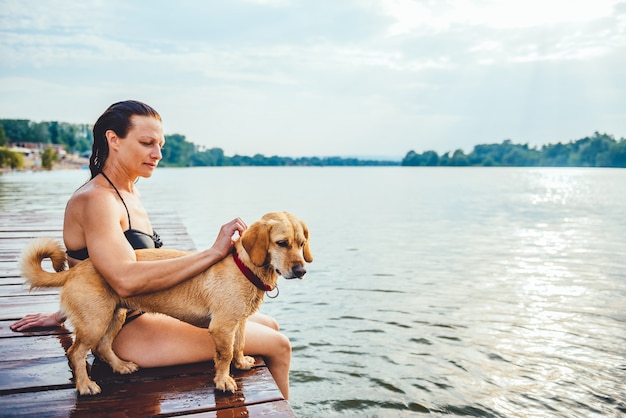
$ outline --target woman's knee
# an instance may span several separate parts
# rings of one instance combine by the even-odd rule
[[[265,323],[264,325],[269,327],[277,331],[280,331],[280,327],[278,323],[273,317],[267,316],[266,315]]]
[[[280,333],[276,333],[271,339],[271,343],[268,347],[268,353],[264,356],[270,369],[274,371],[281,369],[282,370],[288,370],[291,364],[292,352],[292,348],[290,340],[284,335]]]
[[[273,329],[255,321],[251,321],[246,328],[245,350],[247,354],[257,354],[274,359],[283,358],[291,359],[291,343],[287,336]]]
[[[279,331],[280,327],[278,323],[273,317],[258,312],[254,314],[249,318],[250,321],[255,322],[268,327],[277,331]]]
[[[278,336],[279,341],[278,342],[279,352],[281,352],[286,358],[291,359],[292,352],[292,348],[291,343],[289,339],[286,335],[279,333],[278,332],[279,338]]]

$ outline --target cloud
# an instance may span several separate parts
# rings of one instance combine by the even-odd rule
[[[613,0],[599,0],[592,2],[585,0],[509,0],[505,2],[494,0],[449,0],[427,1],[403,0],[381,0],[381,7],[387,15],[394,19],[394,23],[389,27],[389,35],[400,35],[423,30],[435,30],[440,31],[451,30],[458,26],[465,26],[486,27],[496,29],[514,29],[545,26],[566,23],[576,23],[610,17],[617,2]]]
[[[384,13],[394,19],[387,32],[387,37],[405,39],[409,42],[427,42],[431,39],[445,39],[446,43],[437,42],[451,62],[455,62],[454,57],[459,57],[465,65],[475,63],[483,65],[552,60],[582,60],[600,57],[621,49],[626,45],[625,26],[625,16],[619,2],[612,0],[601,0],[597,2],[554,0],[548,2],[540,0],[506,1],[446,1],[380,0]],[[406,44],[399,42],[402,49]]]

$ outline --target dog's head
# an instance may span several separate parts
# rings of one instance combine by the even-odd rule
[[[265,215],[258,221],[252,224],[242,235],[241,241],[253,264],[260,267],[271,266],[282,276],[287,279],[301,278],[306,274],[305,262],[309,263],[313,261],[309,243],[309,233],[307,225],[292,214],[285,212],[273,212]]]

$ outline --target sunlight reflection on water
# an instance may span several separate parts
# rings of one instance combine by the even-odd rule
[[[533,416],[589,417],[626,414],[622,383],[626,380],[626,313],[622,307],[626,292],[626,170],[582,169],[398,168],[247,168],[159,169],[153,179],[138,181],[147,211],[177,211],[200,249],[212,244],[220,225],[238,215],[251,222],[270,210],[289,210],[308,222],[315,260],[302,282],[280,281],[281,298],[265,302],[262,309],[276,317],[293,344],[292,381],[292,404],[299,417],[460,415],[512,417]],[[12,174],[0,176],[0,208],[5,211],[62,209],[69,194],[85,180],[85,173]]]

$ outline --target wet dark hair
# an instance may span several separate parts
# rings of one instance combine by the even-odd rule
[[[135,115],[153,117],[161,122],[161,118],[157,111],[148,105],[138,101],[128,100],[113,104],[101,115],[94,125],[93,130],[93,144],[89,167],[91,172],[92,179],[101,172],[108,157],[109,153],[109,148],[105,133],[109,130],[113,130],[119,138],[125,138],[132,125],[131,121],[131,117]]]

